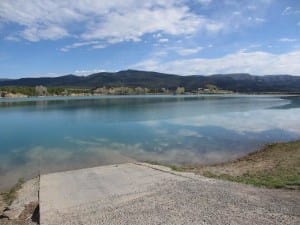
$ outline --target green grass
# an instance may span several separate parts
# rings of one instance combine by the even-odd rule
[[[231,181],[243,183],[261,187],[274,188],[283,188],[294,189],[298,189],[300,185],[300,177],[299,175],[293,176],[287,175],[279,176],[275,176],[272,174],[264,174],[250,175],[234,176],[227,174],[223,174],[217,175],[209,171],[205,171],[204,170],[203,175],[207,177],[214,178]]]
[[[174,171],[180,172],[184,172],[185,170],[183,167],[174,165],[168,165],[170,166],[166,165],[169,167]]]

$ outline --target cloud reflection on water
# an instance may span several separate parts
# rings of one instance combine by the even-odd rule
[[[226,98],[214,96],[210,98],[169,98],[162,100],[158,98],[144,100],[142,99],[106,99],[87,101],[50,102],[46,104],[34,104],[16,109],[17,104],[10,108],[9,106],[0,112],[0,122],[6,128],[0,131],[0,140],[3,144],[0,150],[0,189],[11,186],[19,177],[30,177],[37,174],[39,170],[43,173],[101,165],[145,160],[171,163],[208,164],[222,162],[236,158],[254,150],[262,144],[275,141],[286,141],[300,138],[300,108],[296,107],[294,102],[292,108],[281,107],[275,108],[291,101],[274,98],[252,98],[248,97]]]

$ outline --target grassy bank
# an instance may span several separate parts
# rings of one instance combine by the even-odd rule
[[[270,188],[283,188],[300,189],[300,141],[296,141],[294,142],[269,144],[257,151],[235,161],[218,165],[199,168],[194,168],[195,171],[205,176],[217,178],[260,186],[264,186]]]
[[[300,189],[300,141],[293,141],[295,142],[277,143],[266,145],[261,149],[246,156],[231,162],[210,166],[193,166],[173,167],[174,170],[181,171],[188,171],[197,173],[208,177],[221,179],[259,186],[271,188],[277,188]]]

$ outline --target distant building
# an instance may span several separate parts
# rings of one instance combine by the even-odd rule
[[[183,87],[177,87],[176,92],[176,94],[184,94],[185,92],[185,88]]]

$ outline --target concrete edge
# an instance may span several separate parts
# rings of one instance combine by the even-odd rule
[[[97,166],[87,167],[76,169],[65,170],[56,172],[52,172],[44,173],[40,174],[39,177],[44,176],[55,174],[65,173],[69,173],[70,171],[70,173],[74,171],[77,171],[89,169],[102,167],[117,166],[129,164],[135,165],[137,163],[133,162],[129,162],[127,163],[122,163],[112,164]]]
[[[216,180],[212,178],[208,178],[201,175],[196,174],[191,172],[181,172],[172,170],[171,168],[166,166],[160,165],[151,164],[142,162],[137,162],[133,164],[146,167],[163,172],[182,177],[194,180],[200,180],[198,179],[209,181],[214,181]]]

